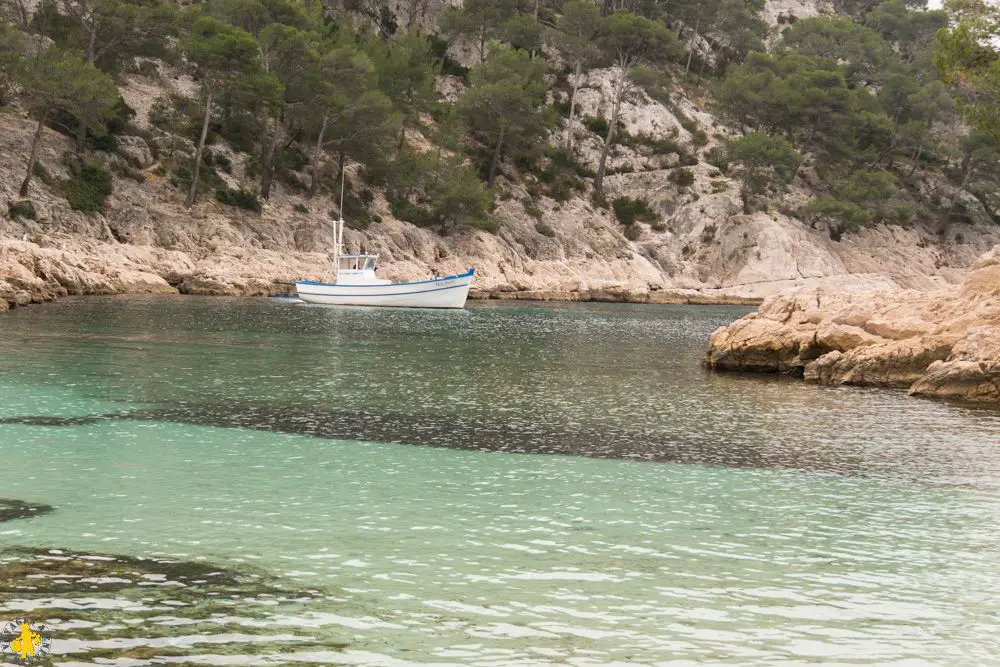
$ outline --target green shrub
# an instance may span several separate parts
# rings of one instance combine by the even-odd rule
[[[481,219],[469,221],[467,224],[472,227],[494,234],[498,233],[501,227],[501,221],[494,216],[489,215]]]
[[[33,220],[37,220],[37,214],[31,200],[21,200],[23,201],[10,202],[8,208],[8,214],[11,219],[15,220],[21,218]]]
[[[655,221],[650,226],[651,230],[657,232],[663,232],[667,230],[667,226],[664,222],[660,221]]]
[[[701,240],[703,244],[708,244],[712,243],[715,239],[715,235],[717,231],[717,228],[715,224],[709,224],[704,227],[701,236]]]
[[[175,106],[171,103],[169,99],[164,97],[158,97],[152,104],[148,113],[148,118],[151,125],[165,131],[173,131],[180,120],[180,115]]]
[[[584,191],[587,185],[579,178],[571,174],[562,173],[558,176],[548,189],[548,195],[558,202],[565,202],[572,198],[575,193]]]
[[[309,186],[298,177],[294,172],[287,171],[285,172],[279,172],[280,180],[290,191],[303,193],[309,190]]]
[[[673,106],[671,98],[671,79],[668,73],[658,69],[641,66],[634,69],[632,73],[633,80],[645,91],[650,98],[660,103],[669,108]]]
[[[190,186],[192,177],[191,164],[187,158],[174,164],[173,168],[173,172],[170,177],[171,184],[180,189],[186,191]],[[199,191],[226,187],[214,167],[203,164],[199,170]]]
[[[54,180],[46,168],[39,162],[35,162],[32,166],[33,175],[47,185],[54,185]]]
[[[305,214],[309,214],[309,210],[303,203],[298,203],[293,206],[293,210],[299,213]]]
[[[669,135],[661,138],[655,138],[650,135],[641,134],[637,136],[638,143],[649,147],[656,153],[674,153],[681,154],[683,149],[678,141],[675,137]]]
[[[309,158],[306,152],[293,144],[280,153],[279,168],[284,171],[302,171],[309,164]]]
[[[858,231],[862,226],[870,223],[874,216],[866,209],[852,202],[842,200],[828,196],[822,196],[812,200],[805,208],[804,212],[810,220],[824,219],[828,221],[830,237],[835,241],[840,241],[844,233]]]
[[[556,234],[555,230],[550,226],[542,222],[538,222],[535,227],[535,229],[538,233],[542,235],[551,238],[555,238]]]
[[[602,117],[587,116],[583,116],[580,120],[585,127],[590,131],[602,137],[606,136],[610,126],[607,120]],[[621,142],[621,136],[618,141]]]
[[[727,152],[723,147],[716,146],[709,151],[706,157],[706,162],[720,170],[723,174],[729,171],[729,162]]]
[[[241,208],[259,213],[261,212],[261,205],[257,193],[241,187],[237,189],[231,189],[227,187],[221,187],[215,190],[215,196],[216,200],[224,204]]]
[[[441,73],[460,77],[464,79],[468,76],[469,69],[461,65],[450,57],[447,53],[449,46],[449,42],[434,34],[430,34],[427,39],[430,46],[431,52],[435,57],[436,61],[441,63]]]
[[[694,172],[690,169],[686,168],[680,168],[674,170],[669,174],[668,179],[679,187],[688,187],[694,184],[695,180]]]
[[[561,202],[568,201],[576,192],[585,190],[586,184],[579,178],[580,167],[571,153],[562,148],[550,148],[547,153],[548,163],[543,169],[537,170],[538,181],[543,185],[536,185],[530,193],[534,199],[543,194]]]
[[[136,74],[154,79],[160,75],[159,68],[154,61],[144,60],[137,63],[134,70]]]
[[[425,227],[430,225],[434,222],[429,211],[413,203],[409,198],[396,194],[391,194],[388,199],[389,203],[390,211],[395,218],[405,221],[418,226]]]
[[[84,213],[96,213],[102,211],[107,197],[111,194],[113,187],[113,179],[111,173],[99,165],[86,163],[81,163],[70,166],[70,178],[61,184],[61,189],[71,208]]]
[[[139,170],[133,168],[124,162],[112,162],[110,165],[112,172],[123,178],[129,178],[140,183],[145,182],[146,178],[144,174]]]
[[[708,142],[708,137],[705,131],[700,129],[696,129],[692,134],[692,141],[696,147],[700,147],[706,145]]]
[[[692,134],[700,130],[696,121],[688,116],[683,112],[678,109],[675,111],[675,115],[682,127],[687,131]]]
[[[633,223],[626,225],[624,231],[624,235],[628,240],[635,241],[641,237],[642,233],[642,228],[637,224],[633,222]]]
[[[638,198],[632,198],[624,196],[615,199],[612,203],[612,207],[615,214],[619,221],[624,225],[632,225],[637,221],[651,222],[655,220],[657,216],[646,201]]]
[[[376,214],[372,214],[370,218],[371,222],[376,223],[380,223],[382,222],[382,218],[380,215]]]
[[[598,208],[607,209],[609,205],[609,202],[604,194],[595,190],[591,196],[591,202],[594,207]]]
[[[696,156],[688,153],[680,154],[679,160],[679,164],[684,167],[698,165],[698,160]]]
[[[527,201],[523,201],[522,204],[524,211],[529,215],[533,217],[537,220],[541,220],[543,213],[541,209],[537,207],[534,203],[529,200]]]

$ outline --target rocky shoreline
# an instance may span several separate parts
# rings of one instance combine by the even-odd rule
[[[178,294],[209,296],[278,296],[294,294],[294,281],[298,279],[322,279],[329,264],[328,255],[317,252],[282,252],[234,247],[199,258],[189,253],[148,246],[86,242],[70,248],[50,247],[28,240],[0,240],[0,311],[68,296]],[[706,294],[693,290],[654,290],[623,286],[561,290],[519,289],[509,286],[488,285],[470,292],[472,299],[617,302],[663,304],[707,304],[760,305],[761,299],[723,294]]]
[[[817,383],[906,388],[910,394],[1000,404],[1000,244],[979,259],[963,284],[933,291],[873,289],[833,293],[819,288],[801,289],[766,298],[759,310],[713,332],[705,364],[715,370],[786,374]]]

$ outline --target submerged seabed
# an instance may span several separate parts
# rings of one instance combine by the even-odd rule
[[[1000,535],[1000,412],[909,399],[898,392],[824,388],[774,380],[705,374],[698,365],[708,333],[741,310],[618,306],[480,307],[456,314],[317,309],[259,300],[93,300],[7,313],[0,338],[0,459],[4,466],[0,505],[0,618],[23,615],[47,625],[53,639],[52,665],[503,664],[996,664],[1000,649]]]

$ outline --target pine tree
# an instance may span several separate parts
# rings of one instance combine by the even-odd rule
[[[252,36],[243,30],[231,26],[211,16],[199,16],[194,22],[184,39],[182,47],[201,85],[201,93],[204,109],[200,134],[193,162],[191,182],[184,206],[190,208],[195,202],[200,174],[200,168],[215,99],[230,91],[242,76],[252,75],[260,70],[259,50]]]
[[[622,104],[635,89],[632,70],[639,65],[664,62],[679,57],[680,49],[676,36],[661,24],[623,10],[619,10],[605,17],[602,21],[597,43],[613,64],[614,74],[612,100],[612,106],[608,119],[608,129],[602,150],[594,183],[596,192],[602,193],[607,160],[615,135]]]
[[[489,147],[490,154],[487,183],[492,186],[501,160],[512,148],[522,149],[541,137],[554,122],[552,115],[542,107],[545,99],[546,88],[544,79],[545,65],[541,59],[532,60],[528,54],[505,45],[497,45],[486,62],[473,68],[470,74],[470,85],[459,101],[459,112],[466,121],[473,135]]]
[[[567,122],[565,143],[568,149],[572,149],[573,139],[572,127],[575,116],[577,94],[582,83],[583,69],[596,62],[600,56],[600,51],[594,41],[600,26],[600,13],[596,5],[588,0],[571,0],[563,6],[563,13],[558,22],[555,44],[573,71],[571,87],[569,116]]]
[[[751,202],[753,197],[781,193],[793,179],[801,163],[801,157],[787,140],[762,133],[751,133],[727,143],[726,156],[729,162],[736,166],[736,172],[742,184],[741,193],[744,213],[751,213]]]
[[[117,99],[117,90],[110,77],[79,57],[56,49],[50,49],[35,59],[28,61],[21,71],[20,86],[23,101],[28,110],[38,120],[32,142],[25,177],[19,189],[20,196],[27,196],[33,173],[33,166],[37,160],[45,123],[55,112],[62,111],[73,115],[84,128],[93,128],[104,122],[111,114]]]

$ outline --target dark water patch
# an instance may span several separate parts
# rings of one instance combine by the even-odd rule
[[[52,512],[55,509],[50,505],[39,503],[29,503],[21,500],[0,498],[0,523],[13,520],[31,518]]]
[[[183,405],[137,410],[120,417],[124,419],[183,423],[222,428],[241,428],[342,440],[356,440],[493,452],[573,455],[599,458],[710,465],[746,468],[791,468],[838,474],[857,474],[861,472],[861,454],[822,448],[764,448],[750,441],[721,443],[712,437],[680,439],[665,431],[638,426],[628,427],[612,421],[588,425],[553,420],[547,421],[510,417],[500,419],[479,415],[410,414],[388,411],[343,411],[270,405],[233,403],[219,404]]]
[[[246,568],[221,567],[215,564],[153,557],[146,558],[63,549],[42,549],[15,547],[0,552],[0,616],[14,614],[31,619],[43,619],[61,655],[90,662],[137,660],[144,664],[183,663],[186,656],[229,658],[224,664],[240,664],[236,656],[270,656],[305,651],[336,653],[348,645],[349,636],[327,629],[307,631],[290,627],[288,619],[316,607],[329,609],[331,597],[320,590],[297,588],[271,576]]]
[[[352,440],[509,453],[574,455],[597,458],[708,465],[744,468],[787,468],[846,475],[862,473],[863,454],[838,448],[792,447],[776,448],[764,447],[751,440],[721,442],[711,437],[697,439],[688,434],[683,439],[656,427],[628,426],[612,420],[589,424],[553,419],[495,418],[479,414],[412,414],[390,411],[357,411],[233,402],[224,404],[188,403],[82,417],[67,417],[57,425],[92,424],[116,420],[179,423],[221,428],[239,428],[340,440]],[[30,423],[61,418],[23,416],[8,418],[0,423]]]
[[[214,564],[153,557],[137,557],[61,549],[41,549],[22,547],[11,547],[0,552],[0,593],[31,592],[40,596],[68,590],[114,592],[138,587],[143,589],[170,588],[181,590],[181,595],[189,597],[193,591],[197,596],[226,594],[245,595],[319,595],[318,591],[289,591],[264,574],[249,570],[221,568]]]
[[[20,416],[0,418],[0,425],[18,425],[52,427],[68,427],[90,425],[120,418],[121,414],[107,414],[105,415],[75,416]]]

